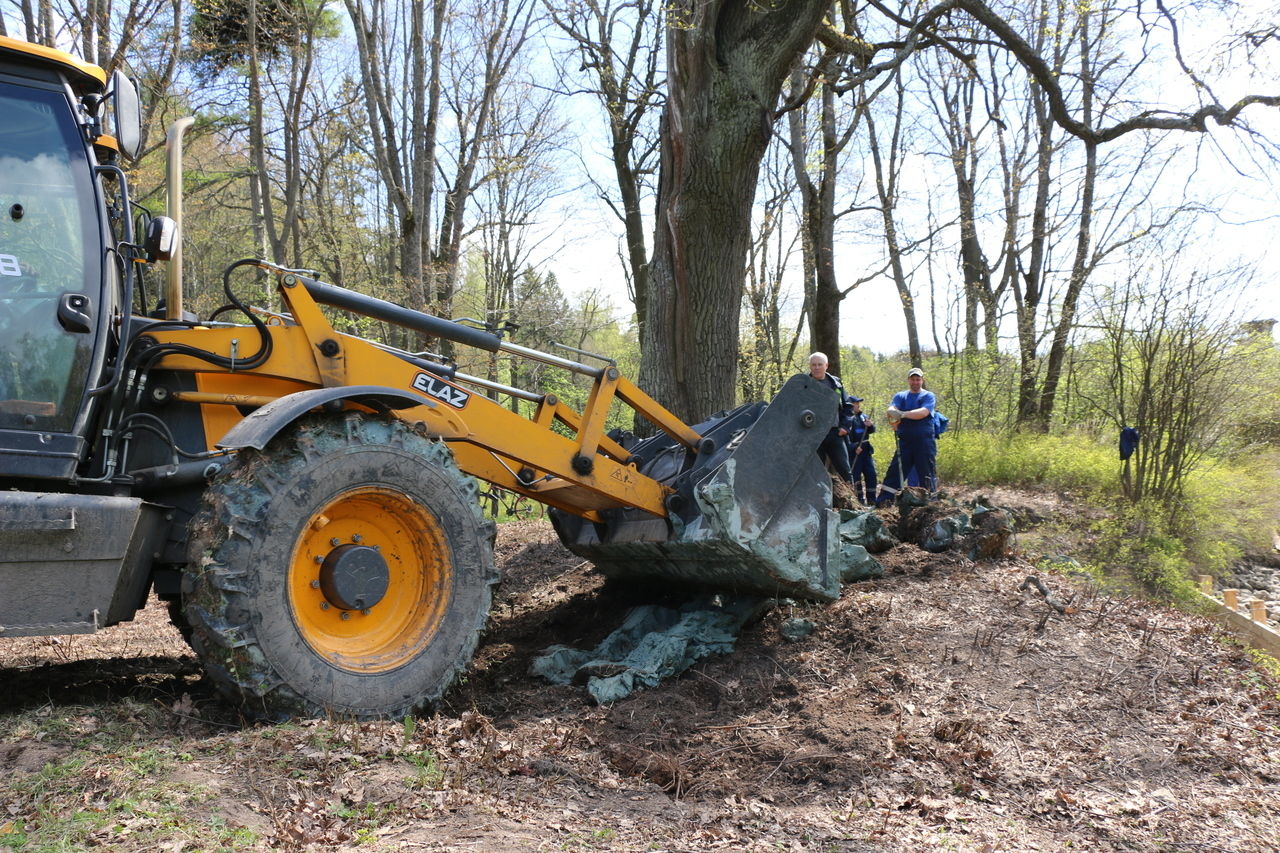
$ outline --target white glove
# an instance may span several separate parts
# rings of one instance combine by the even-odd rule
[[[890,423],[897,423],[902,419],[903,413],[894,407],[890,406],[887,411],[887,418]]]

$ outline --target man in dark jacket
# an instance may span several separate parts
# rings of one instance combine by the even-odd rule
[[[845,437],[853,425],[852,408],[839,377],[827,373],[828,359],[824,353],[815,352],[809,356],[809,375],[821,384],[825,384],[833,390],[833,402],[838,414],[837,425],[831,428],[817,450],[819,457],[828,462],[844,482],[852,484],[852,474]]]
[[[877,474],[874,457],[874,450],[869,437],[877,430],[871,417],[863,413],[861,405],[863,398],[856,396],[849,396],[853,414],[852,427],[847,437],[855,493],[863,504],[869,505],[875,502],[877,482]]]

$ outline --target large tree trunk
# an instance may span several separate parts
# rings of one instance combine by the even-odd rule
[[[665,109],[650,299],[642,343],[640,384],[678,416],[692,422],[735,403],[739,318],[758,169],[770,134],[781,82],[800,52],[810,43],[827,3],[813,0],[798,0],[769,7],[741,0],[678,1],[668,8],[668,101]]]

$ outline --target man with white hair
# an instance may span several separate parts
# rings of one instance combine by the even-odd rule
[[[828,358],[824,353],[814,352],[809,357],[809,376],[832,389],[838,416],[837,425],[831,428],[818,448],[818,456],[829,463],[844,481],[852,486],[852,474],[845,437],[852,427],[852,407],[839,378],[827,372]]]

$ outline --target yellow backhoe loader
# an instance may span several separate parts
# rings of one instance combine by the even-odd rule
[[[131,81],[52,49],[0,38],[0,637],[89,633],[132,618],[152,591],[170,604],[172,615],[221,692],[256,715],[398,716],[432,704],[468,663],[486,620],[494,582],[493,525],[479,511],[475,477],[546,503],[561,539],[611,577],[670,581],[822,600],[839,594],[838,544],[829,480],[813,451],[837,417],[830,391],[798,375],[768,404],[754,403],[693,426],[683,424],[607,363],[593,364],[515,346],[494,331],[452,322],[322,282],[316,274],[247,259],[230,265],[223,282],[229,308],[203,320],[184,310],[181,271],[181,134],[190,120],[178,121],[169,133],[169,216],[150,216],[133,205],[119,160],[139,154],[139,108]],[[581,412],[549,394],[508,387],[461,373],[450,364],[335,331],[331,309],[353,312],[464,346],[526,358],[591,378],[591,393]],[[264,270],[273,277],[282,310],[267,311],[245,303],[236,293],[238,277]],[[657,428],[648,440],[604,433],[605,416],[616,399]],[[169,259],[163,297],[144,288],[143,269]],[[530,401],[528,418],[489,397],[494,392]]]

